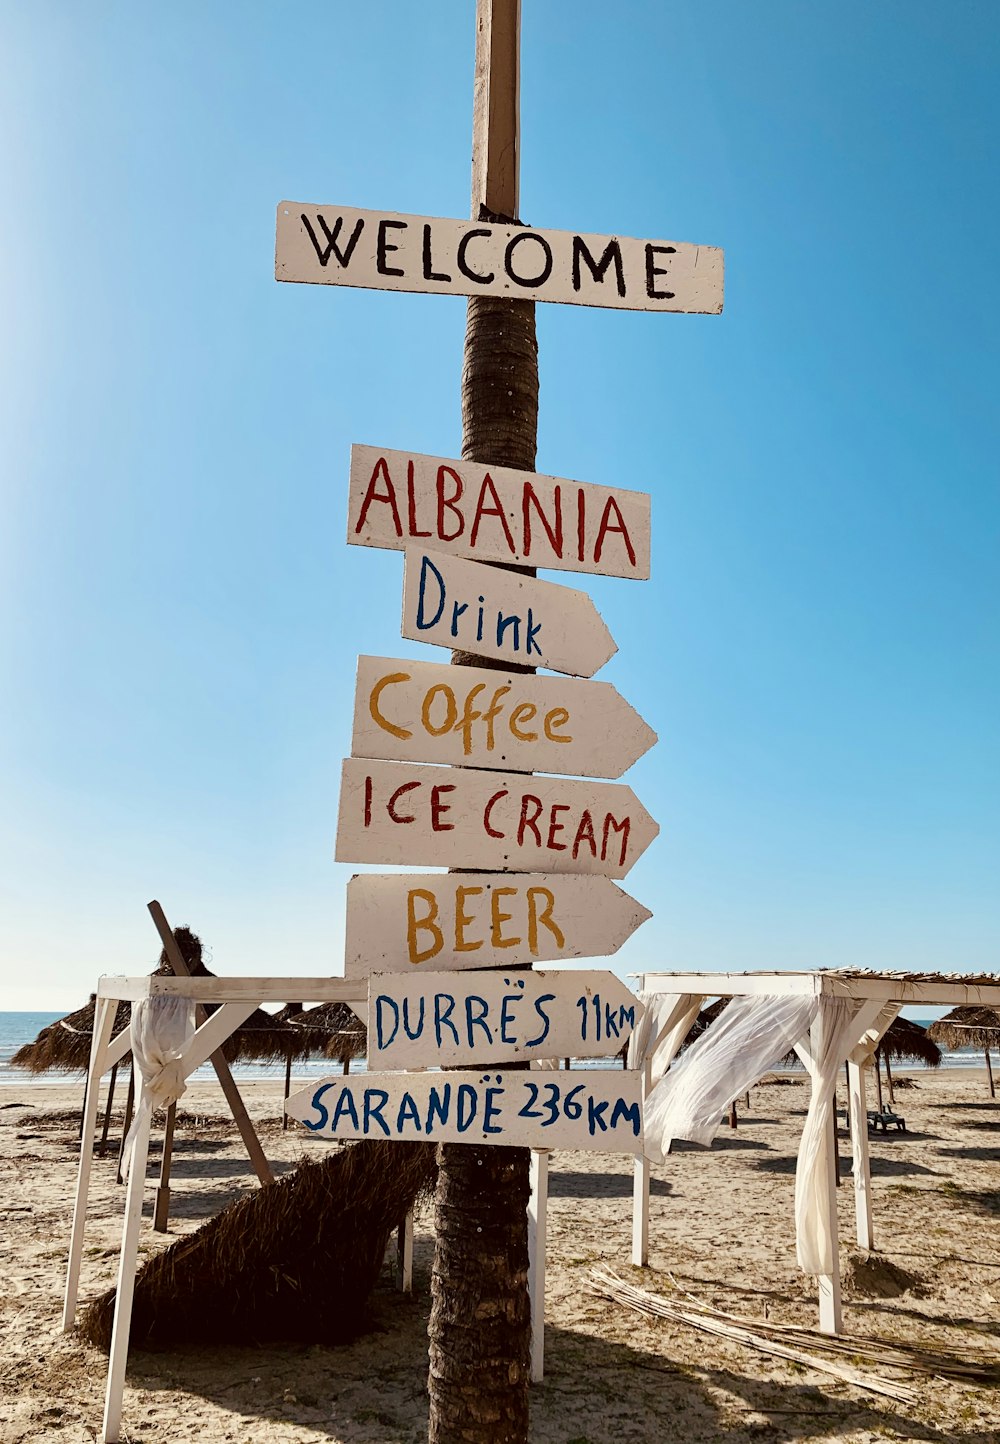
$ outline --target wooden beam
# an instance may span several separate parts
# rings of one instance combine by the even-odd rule
[[[93,1151],[93,1139],[98,1101],[97,1084],[102,1072],[103,1056],[110,1038],[116,1010],[113,1001],[99,999],[96,1004],[88,1076],[88,1083],[80,1150],[80,1156],[64,1297],[63,1331],[72,1329],[75,1318]]]
[[[477,7],[476,55],[473,104],[472,217],[480,219],[483,209],[491,215],[513,220],[519,219],[519,70],[520,0],[479,0]]]
[[[367,1003],[367,981],[337,977],[204,977],[172,977],[167,975],[105,976],[98,979],[97,996],[132,1001],[151,996],[185,996],[197,1001],[251,1001],[256,1005],[266,1002],[285,1002],[290,997],[304,997],[311,1002],[345,1001],[352,1005]]]
[[[849,1086],[849,1112],[853,1160],[853,1175],[857,1241],[860,1248],[870,1251],[873,1247],[873,1221],[866,1099],[866,1066],[850,1060],[848,1064]]]
[[[528,1204],[529,1292],[531,1307],[531,1380],[536,1383],[542,1380],[544,1372],[544,1326],[547,1240],[547,1210],[549,1153],[542,1150],[531,1150],[530,1177],[531,1191]]]
[[[174,1131],[176,1116],[176,1101],[167,1107],[159,1177],[154,1204],[153,1223],[153,1231],[166,1232],[169,1214],[170,1180]]]
[[[141,1107],[144,1084],[140,1074],[137,1107],[138,1127],[132,1142],[125,1215],[116,1292],[101,1444],[116,1444],[120,1437],[121,1408],[127,1358],[137,1257],[138,1238],[141,1220],[151,1118],[151,1113]]]

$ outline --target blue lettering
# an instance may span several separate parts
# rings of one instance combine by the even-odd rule
[[[459,618],[464,612],[468,610],[468,603],[463,603],[453,602],[453,609],[451,627],[451,634],[454,638],[458,636],[458,622]]]
[[[377,1122],[385,1136],[391,1136],[389,1128],[384,1119],[383,1110],[389,1100],[389,1095],[385,1090],[374,1088],[366,1088],[364,1095],[364,1115],[363,1132],[365,1136],[370,1134],[372,1121]],[[377,1097],[378,1103],[373,1102]]]
[[[348,1116],[355,1131],[359,1129],[358,1114],[350,1085],[344,1085],[336,1103],[331,1130],[335,1132],[342,1118]]]
[[[379,994],[376,999],[376,1031],[377,1049],[381,1050],[390,1045],[397,1033],[399,1024],[399,1012],[398,1007],[394,1000],[385,995]],[[393,1020],[392,1031],[389,1037],[385,1038],[383,1023],[383,1005],[392,1010]]]
[[[504,646],[504,633],[512,624],[514,631],[512,648],[515,653],[519,650],[519,639],[520,617],[515,614],[505,617],[498,611],[496,635],[496,644],[498,648]]]
[[[456,1101],[456,1118],[457,1132],[462,1133],[467,1131],[474,1121],[476,1116],[478,1104],[478,1096],[475,1089],[472,1085],[464,1083],[458,1086]],[[467,1105],[467,1110],[463,1109],[463,1104]]]
[[[422,1131],[419,1114],[416,1103],[409,1092],[404,1092],[400,1101],[396,1123],[397,1133],[402,1134],[405,1122],[412,1123],[418,1133]]]
[[[603,1116],[608,1107],[608,1100],[598,1103],[592,1096],[588,1096],[588,1126],[589,1134],[593,1137],[599,1125],[602,1132],[607,1132],[607,1126]]]
[[[605,1021],[605,1033],[607,1037],[612,1037],[612,1033],[615,1038],[620,1038],[620,1029],[615,1014],[616,1010],[610,1005],[606,1001],[604,1005]]]
[[[451,1084],[447,1083],[440,1089],[435,1085],[430,1086],[426,1124],[426,1135],[431,1136],[435,1116],[443,1126],[447,1126],[451,1099]]]
[[[421,630],[435,626],[440,619],[444,609],[446,594],[444,579],[429,558],[425,554],[421,559],[421,566],[418,593],[418,603],[416,619],[416,627]],[[425,619],[425,595],[427,586],[428,572],[432,573],[438,585],[439,591],[437,609],[432,617]]]
[[[466,1026],[468,1043],[469,1047],[474,1047],[474,1030],[477,1026],[482,1029],[487,1043],[492,1044],[494,1040],[491,1030],[485,1020],[488,1010],[488,1005],[485,999],[477,995],[470,994],[465,998]],[[478,1010],[474,1017],[474,1007]]]
[[[529,606],[527,618],[527,639],[525,651],[525,656],[530,656],[533,649],[540,657],[542,654],[542,650],[534,639],[541,628],[542,623],[533,624],[532,620],[533,612]]]
[[[501,1111],[500,1107],[494,1104],[494,1098],[501,1098],[505,1090],[501,1087],[488,1087],[485,1094],[484,1107],[483,1130],[484,1134],[501,1134],[503,1130],[502,1126],[493,1126],[493,1118],[500,1116]]]
[[[419,999],[419,1017],[415,1030],[411,1027],[410,1014],[410,999],[404,998],[402,1006],[402,1016],[404,1029],[410,1041],[415,1041],[422,1035],[425,1018],[425,998],[421,995]]]
[[[525,1047],[535,1047],[542,1043],[548,1035],[550,1028],[550,1019],[544,1008],[545,1004],[555,1000],[555,994],[547,994],[538,996],[534,1001],[534,1007],[536,1012],[544,1025],[542,1031],[534,1038],[526,1041]]]
[[[451,1031],[454,1043],[460,1046],[460,1040],[457,1029],[451,1019],[451,1015],[455,1007],[455,999],[447,994],[440,993],[435,995],[434,1002],[434,1018],[436,1042],[438,1049],[442,1044],[442,1027],[447,1026]],[[442,1004],[447,1005],[442,1012]]]
[[[641,1117],[638,1102],[627,1105],[622,1099],[618,1099],[615,1103],[611,1118],[611,1128],[613,1129],[622,1118],[632,1123],[633,1136],[639,1137],[641,1129]]]
[[[508,1029],[515,1021],[512,1010],[516,1004],[523,1000],[523,994],[505,996],[501,1005],[500,1028],[500,1040],[506,1044],[516,1044],[517,1040],[516,1034],[509,1034]]]
[[[321,1115],[318,1121],[313,1123],[303,1119],[304,1126],[311,1131],[318,1131],[326,1126],[329,1119],[328,1111],[321,1101],[325,1093],[330,1089],[337,1086],[336,1083],[325,1083],[318,1088],[311,1099],[311,1106]]]

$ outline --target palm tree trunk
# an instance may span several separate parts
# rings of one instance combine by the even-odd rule
[[[527,1206],[530,1193],[528,1149],[443,1144],[438,1147],[438,1178],[435,1199],[436,1249],[431,1282],[429,1444],[524,1444],[528,1437],[528,1387],[530,1380],[531,1324],[528,1290]],[[538,378],[534,307],[530,302],[475,297],[469,300],[462,387],[463,458],[530,471],[534,469],[537,431]],[[509,670],[532,670],[456,652],[454,663]]]

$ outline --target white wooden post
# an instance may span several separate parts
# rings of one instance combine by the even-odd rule
[[[75,1318],[92,1161],[94,1136],[98,1103],[99,1080],[103,1073],[111,1033],[117,1010],[117,1001],[103,998],[96,1002],[80,1150],[80,1157],[64,1297],[63,1330],[70,1331]]]
[[[826,1225],[831,1241],[833,1260],[831,1273],[818,1275],[819,1307],[819,1325],[821,1332],[839,1334],[842,1328],[842,1311],[836,1179],[836,1162],[834,1154],[834,1136],[831,1130],[825,1128],[820,1143],[824,1164],[826,1186],[822,1194],[822,1205],[826,1213]],[[822,1009],[810,1030],[810,1049],[813,1061],[812,1086],[817,1089],[835,1081],[836,1071],[840,1065],[836,1058],[830,1060],[829,1066],[834,1072],[834,1080],[824,1077],[819,1070],[824,1047],[824,1017]]]
[[[873,1247],[873,1223],[866,1099],[866,1070],[863,1064],[849,1059],[848,1065],[849,1081],[849,1109],[853,1162],[853,1172],[857,1243],[860,1247],[870,1251]]]
[[[632,1265],[645,1268],[648,1264],[651,1164],[648,1157],[643,1152],[634,1158],[632,1236]],[[642,1067],[641,1099],[644,1110],[646,1097],[651,1086],[652,1060],[649,1056]]]
[[[530,1173],[531,1191],[528,1207],[528,1237],[529,1259],[528,1282],[531,1316],[531,1380],[536,1383],[542,1380],[544,1372],[544,1332],[547,1210],[549,1152],[532,1149],[530,1159]]]
[[[401,1222],[397,1231],[396,1282],[398,1290],[405,1294],[413,1293],[413,1253],[414,1219],[413,1211],[411,1208]]]
[[[144,1193],[151,1115],[142,1108],[145,1085],[139,1074],[136,1113],[139,1122],[132,1145],[111,1343],[101,1444],[116,1444],[120,1436],[121,1409],[127,1359],[139,1233]]]

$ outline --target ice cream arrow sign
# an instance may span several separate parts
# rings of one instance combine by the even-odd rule
[[[454,669],[451,665],[362,656],[358,661],[352,752],[357,757],[612,778],[618,778],[657,741],[655,733],[610,683],[563,677],[548,677],[473,668]]]
[[[406,548],[401,636],[504,661],[544,667],[575,676],[591,677],[618,649],[589,595],[578,590],[420,548]]]
[[[528,873],[396,874],[357,874],[348,882],[345,973],[348,978],[363,978],[374,972],[474,969],[612,955],[652,913],[607,878],[581,875]]]
[[[545,972],[498,970],[472,973],[381,974],[369,979],[368,1060],[369,1068],[410,1069],[507,1063],[559,1057],[603,1057],[617,1054],[645,1009],[612,972],[606,970]]]
[[[572,1149],[641,1154],[643,1143],[639,1071],[614,1070],[585,1072],[473,1072],[377,1073],[326,1078],[287,1098],[284,1111],[316,1135],[340,1139],[368,1138]]]
[[[599,874],[623,878],[660,829],[626,785],[468,769],[349,759],[343,763],[336,851],[337,861],[496,870]]]
[[[436,550],[472,560],[509,563],[635,579],[648,579],[650,572],[650,496],[645,493],[460,460],[354,445],[351,452],[347,542],[351,544],[400,550],[424,540]]]
[[[278,281],[317,283],[384,290],[503,297],[633,310],[720,314],[723,306],[723,250],[686,243],[531,229],[518,225],[426,217],[284,201],[277,208],[275,274]]]

